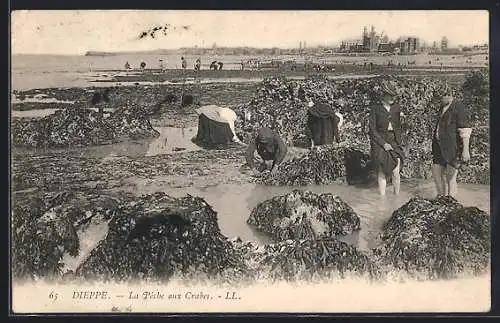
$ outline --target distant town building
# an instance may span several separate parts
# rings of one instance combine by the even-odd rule
[[[377,34],[373,25],[369,32],[367,26],[364,25],[361,40],[346,40],[341,43],[340,50],[342,52],[390,52],[394,53],[397,52],[407,54],[421,52],[420,40],[416,37],[399,38],[396,42],[390,42],[388,35],[383,34]]]
[[[441,50],[444,51],[448,48],[448,40],[446,36],[444,36],[441,41]]]
[[[348,39],[350,40],[346,40],[342,41],[339,49],[341,52],[345,52],[354,51],[355,47],[359,45],[360,45],[360,41],[357,39]]]
[[[405,38],[399,38],[397,42],[400,53],[405,54],[411,54],[415,53],[420,52],[420,42],[418,38],[414,37],[407,37]]]
[[[361,51],[377,51],[380,43],[380,37],[375,31],[375,27],[371,25],[371,30],[369,34],[365,25],[362,36],[362,46]]]
[[[481,45],[475,45],[472,47],[474,51],[475,50],[481,50],[479,51],[487,50],[489,49],[489,45],[487,44],[483,44]]]
[[[381,45],[383,44],[387,44],[389,43],[389,39],[387,35],[383,35],[381,38]]]
[[[381,43],[378,48],[378,51],[381,52],[388,52],[392,53],[395,52],[396,48],[398,48],[397,44],[393,43]]]

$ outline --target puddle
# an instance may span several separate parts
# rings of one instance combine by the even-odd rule
[[[36,109],[23,111],[15,110],[11,110],[11,117],[14,118],[42,118],[49,115],[54,114],[58,109],[52,108],[48,108],[50,109]],[[114,110],[115,109],[108,108],[104,108],[105,113],[106,112],[113,112]],[[93,110],[97,112],[99,110],[96,108],[87,108]]]
[[[11,103],[15,104],[16,103],[58,103],[69,104],[73,104],[76,102],[74,101],[56,100],[58,99],[48,97],[44,94],[38,94],[33,97],[27,97],[22,100],[18,99],[14,94],[11,100]]]
[[[21,154],[26,152],[38,154],[63,153],[68,155],[97,158],[101,158],[120,157],[124,156],[134,158],[139,157],[181,153],[190,151],[201,150],[201,148],[194,144],[190,139],[196,135],[197,131],[197,127],[176,128],[172,127],[154,127],[161,135],[157,138],[139,140],[132,140],[120,143],[106,145],[87,147],[71,147],[58,149],[54,148],[49,149],[39,148],[16,148],[15,152]]]
[[[214,209],[218,214],[218,223],[222,233],[231,238],[239,236],[243,240],[264,244],[268,243],[272,240],[264,234],[258,232],[245,222],[255,206],[269,198],[291,192],[294,187],[275,187],[250,184],[228,184],[206,187],[173,188],[159,179],[146,183],[138,179],[136,193],[147,194],[157,191],[163,191],[175,197],[181,197],[187,194],[203,197]],[[379,234],[384,224],[390,217],[393,211],[408,201],[411,197],[418,196],[429,198],[435,197],[434,184],[429,181],[414,181],[402,184],[400,197],[394,197],[390,191],[393,187],[389,185],[386,200],[381,199],[376,187],[368,188],[361,188],[344,184],[335,184],[323,186],[312,186],[302,187],[302,189],[309,189],[317,193],[331,193],[339,196],[354,209],[360,217],[361,230],[355,234],[339,238],[347,243],[355,245],[363,250],[371,249],[377,246]],[[490,210],[490,196],[489,185],[460,184],[457,199],[465,206],[475,206],[487,212]]]
[[[80,244],[79,252],[77,256],[73,257],[66,253],[63,257],[62,261],[64,264],[63,272],[70,270],[75,271],[78,266],[87,258],[90,253],[98,244],[102,240],[106,237],[108,230],[108,224],[105,222],[98,224],[90,224],[83,230],[78,233]]]

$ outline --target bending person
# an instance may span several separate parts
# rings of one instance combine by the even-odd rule
[[[196,110],[199,116],[198,131],[194,141],[206,147],[229,144],[230,142],[242,143],[236,134],[234,123],[237,117],[236,113],[231,109],[214,105],[207,105]]]
[[[265,161],[273,161],[271,168],[271,172],[275,172],[279,164],[284,160],[287,153],[287,148],[284,142],[275,131],[267,127],[263,127],[256,133],[249,144],[246,154],[246,160],[247,164],[254,173],[255,174],[259,172],[255,168],[254,157],[254,153],[256,150],[258,154],[263,160],[265,165]]]

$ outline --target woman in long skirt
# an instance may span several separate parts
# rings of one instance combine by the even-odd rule
[[[398,196],[400,189],[400,169],[402,165],[404,154],[401,145],[401,110],[399,105],[394,104],[397,93],[397,86],[392,82],[383,82],[380,89],[380,99],[378,103],[373,106],[370,111],[369,127],[369,131],[371,146],[371,156],[377,171],[378,184],[380,195],[385,196],[387,177],[392,175],[392,181],[394,188],[394,194]]]

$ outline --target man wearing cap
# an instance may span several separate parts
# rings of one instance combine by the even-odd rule
[[[445,85],[437,91],[439,113],[433,135],[432,144],[433,168],[433,175],[438,195],[448,195],[455,198],[457,191],[457,185],[456,178],[462,162],[465,163],[470,160],[469,143],[469,139],[472,132],[469,117],[469,113],[465,106],[460,102],[453,98],[452,92],[449,86]]]
[[[321,145],[332,144],[334,140],[338,143],[340,142],[339,129],[343,122],[343,116],[326,103],[322,102],[316,103],[309,101],[308,106],[309,107],[308,111],[307,132],[308,136],[311,140],[311,148]]]
[[[392,174],[392,181],[394,188],[394,194],[398,195],[400,190],[400,168],[402,164],[404,153],[401,146],[401,110],[399,105],[394,104],[397,93],[397,86],[392,82],[385,81],[381,84],[380,91],[380,99],[378,103],[371,107],[369,121],[369,134],[371,146],[371,156],[377,171],[378,185],[381,196],[385,196],[386,184],[386,177]]]
[[[267,127],[263,127],[256,133],[249,144],[246,154],[246,160],[247,164],[254,173],[258,173],[254,166],[254,152],[257,150],[258,155],[264,160],[264,162],[272,160],[273,162],[271,169],[272,173],[276,171],[277,167],[284,159],[287,153],[287,148],[285,144],[278,134],[273,130]]]

